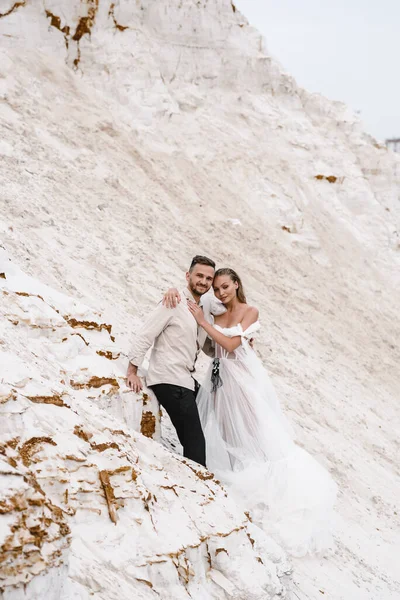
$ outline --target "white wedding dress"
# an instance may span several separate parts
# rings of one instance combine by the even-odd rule
[[[261,327],[257,321],[244,332],[240,324],[230,328],[215,327],[228,337],[241,336],[243,342],[234,352],[229,353],[216,343],[215,358],[207,373],[204,384],[200,389],[197,400],[200,417],[206,440],[207,466],[229,488],[245,511],[250,511],[252,520],[295,556],[302,556],[326,550],[332,546],[331,530],[333,518],[333,505],[336,497],[337,487],[330,475],[314,458],[294,443],[290,425],[282,413],[279,402],[266,370],[247,341]]]

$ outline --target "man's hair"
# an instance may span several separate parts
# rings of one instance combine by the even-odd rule
[[[210,259],[207,257],[200,255],[196,255],[192,260],[191,264],[189,268],[189,272],[192,272],[195,266],[198,264],[210,266],[214,269],[215,269],[215,262]]]

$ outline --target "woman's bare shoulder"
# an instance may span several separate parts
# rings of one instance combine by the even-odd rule
[[[246,305],[246,309],[245,316],[254,316],[258,317],[259,316],[259,312],[258,308],[254,307],[255,306]]]
[[[242,321],[242,325],[244,325],[248,326],[257,321],[259,316],[259,311],[256,307],[248,305],[247,304],[246,308]]]

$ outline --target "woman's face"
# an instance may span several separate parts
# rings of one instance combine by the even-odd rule
[[[233,281],[232,280],[229,275],[220,275],[215,278],[213,284],[214,293],[217,298],[224,304],[228,303],[236,297],[236,292],[238,287],[238,283]]]

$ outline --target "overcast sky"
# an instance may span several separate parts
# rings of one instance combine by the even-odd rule
[[[367,131],[381,140],[391,137],[400,137],[400,0],[235,0],[237,7],[260,32],[265,36],[269,50],[296,79],[301,86],[313,92],[319,92],[332,99],[344,101],[355,110],[359,112]]]

